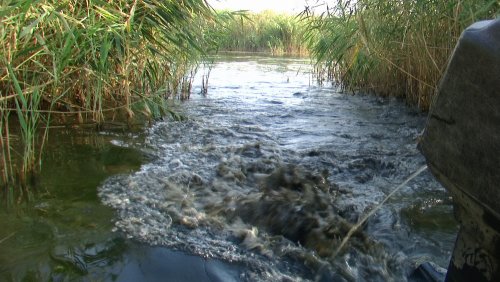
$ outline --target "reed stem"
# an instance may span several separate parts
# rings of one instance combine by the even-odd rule
[[[380,210],[387,201],[398,191],[402,188],[406,186],[408,183],[427,169],[427,165],[423,165],[425,166],[420,167],[417,171],[412,174],[402,183],[395,188],[376,206],[371,210],[356,223],[349,231],[343,239],[340,245],[334,250],[332,257],[336,257],[345,246],[354,233],[372,216],[379,210]]]

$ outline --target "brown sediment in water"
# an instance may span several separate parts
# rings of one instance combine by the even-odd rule
[[[316,175],[294,165],[286,165],[277,168],[274,172],[262,179],[259,186],[259,192],[245,196],[236,200],[236,209],[228,215],[232,218],[239,217],[245,222],[258,227],[272,234],[281,235],[293,242],[314,250],[321,256],[326,257],[332,255],[335,248],[339,245],[341,240],[345,237],[353,225],[341,216],[341,212],[335,204],[336,195],[339,191],[338,186],[329,182],[326,175]],[[352,241],[352,245],[368,249],[370,245],[374,245],[362,231],[358,230],[354,235],[357,239]]]

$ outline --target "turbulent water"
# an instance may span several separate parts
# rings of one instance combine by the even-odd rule
[[[409,175],[426,163],[415,147],[425,123],[425,115],[395,99],[340,93],[333,85],[319,86],[314,83],[309,63],[305,60],[248,56],[219,57],[210,75],[208,94],[204,96],[193,94],[191,100],[181,104],[177,110],[185,116],[186,120],[157,122],[149,131],[143,150],[154,158],[136,173],[109,178],[98,191],[102,201],[117,210],[115,229],[134,239],[153,245],[160,245],[208,258],[216,258],[242,268],[237,275],[228,275],[220,280],[254,281],[333,281],[404,281],[419,262],[432,261],[446,268],[456,232],[450,198],[427,171],[404,187],[356,232],[345,247],[337,254],[336,249],[351,227]]]

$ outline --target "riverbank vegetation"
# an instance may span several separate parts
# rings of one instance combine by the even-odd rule
[[[266,12],[255,14],[240,12],[215,11],[203,0],[164,1],[160,0],[85,1],[69,0],[0,0],[0,187],[26,182],[40,166],[44,144],[48,141],[48,129],[56,123],[68,125],[83,124],[100,125],[117,119],[126,122],[138,117],[147,119],[175,113],[168,108],[168,99],[189,99],[193,78],[200,63],[210,61],[206,55],[222,51],[267,52],[278,55],[305,55],[309,53],[317,63],[317,69],[350,91],[373,92],[384,95],[400,96],[424,109],[428,107],[447,62],[462,30],[474,21],[491,18],[498,14],[500,4],[496,0],[408,1],[359,0],[331,1],[321,14],[304,11],[300,17]],[[209,72],[203,78],[203,91],[206,92]]]
[[[425,110],[429,107],[437,86],[462,31],[473,22],[484,19],[491,19],[499,15],[500,4],[497,0],[407,1],[363,0],[323,1],[325,12],[318,15],[306,10],[302,15],[307,31],[306,37],[312,56],[319,66],[324,66],[329,77],[340,83],[343,88],[350,91],[373,92],[377,94],[404,97],[409,103],[414,104]]]
[[[275,55],[299,55],[303,56],[308,55],[307,46],[303,40],[304,26],[298,17],[292,15],[282,14],[278,14],[271,11],[264,11],[260,13],[241,13],[237,16],[227,17],[227,11],[218,11],[217,15],[220,25],[210,27],[217,42],[220,51],[266,52]]]
[[[0,109],[0,157],[0,187],[17,182],[25,183],[31,173],[39,167],[44,144],[47,140],[47,131],[54,122],[75,124],[88,122],[98,124],[117,118],[130,119],[138,113],[151,117],[169,113],[165,102],[170,97],[188,97],[192,79],[192,69],[211,45],[195,23],[215,21],[214,11],[202,0],[165,1],[157,0],[146,1],[128,0],[118,1],[38,0],[0,0],[0,11]]]

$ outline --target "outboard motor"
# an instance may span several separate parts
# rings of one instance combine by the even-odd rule
[[[500,281],[500,19],[478,22],[470,26],[462,33],[438,90],[438,94],[431,108],[425,130],[419,148],[426,158],[430,170],[438,180],[453,196],[455,216],[461,225],[446,276],[446,281]]]

